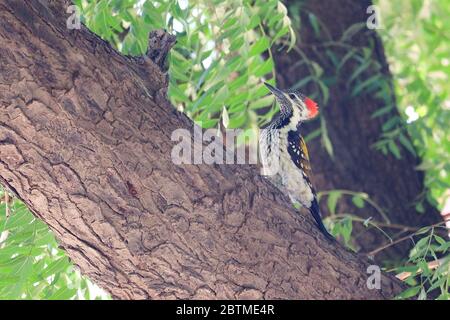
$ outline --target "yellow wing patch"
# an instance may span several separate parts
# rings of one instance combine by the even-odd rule
[[[302,160],[303,168],[308,171],[311,171],[310,163],[309,162],[309,155],[307,147],[303,137],[300,137],[300,141],[299,145],[301,150],[301,156]]]
[[[295,132],[291,131],[288,135],[288,152],[291,158],[294,163],[303,173],[304,177],[306,177],[312,172],[310,167],[308,150],[305,142],[303,138],[299,133],[300,132]]]
[[[303,138],[304,137],[300,137],[300,147],[302,151],[305,156],[305,160],[309,161],[309,155],[307,147],[305,142]]]

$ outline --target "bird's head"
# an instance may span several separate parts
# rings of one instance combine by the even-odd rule
[[[264,83],[269,89],[271,93],[275,95],[276,99],[280,106],[280,110],[282,114],[292,114],[296,109],[298,112],[300,121],[305,121],[314,118],[318,113],[318,108],[317,103],[312,100],[301,93],[297,90],[282,90],[275,87],[265,82]]]

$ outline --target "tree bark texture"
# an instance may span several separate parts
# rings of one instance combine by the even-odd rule
[[[324,71],[324,78],[336,79],[330,83],[329,104],[320,107],[321,116],[325,119],[329,138],[333,146],[333,159],[317,138],[308,144],[314,175],[313,179],[318,190],[326,190],[341,189],[367,193],[383,210],[392,224],[420,227],[442,221],[438,211],[425,201],[425,214],[416,213],[414,204],[424,192],[424,173],[415,169],[420,160],[398,144],[401,149],[402,158],[398,159],[390,153],[386,156],[372,146],[381,137],[383,123],[399,113],[395,107],[382,117],[372,118],[374,112],[385,106],[383,101],[372,94],[364,94],[351,98],[350,94],[354,86],[348,86],[348,79],[360,65],[349,60],[338,73],[325,50],[331,51],[341,61],[352,48],[340,46],[325,46],[324,43],[337,42],[350,27],[360,23],[365,24],[370,15],[366,11],[373,2],[369,0],[360,1],[344,0],[302,1],[288,0],[286,4],[290,10],[290,16],[300,16],[302,22],[298,32],[297,50],[291,50],[288,54],[284,51],[278,53],[274,50],[277,69],[277,79],[281,87],[288,88],[311,73],[304,64],[298,65],[305,57],[317,63]],[[351,44],[355,47],[373,47],[371,59],[380,63],[382,67],[381,71],[392,87],[392,79],[386,59],[383,46],[376,30],[364,28],[352,37]],[[356,243],[362,252],[369,251],[388,241],[385,236],[375,229],[369,232],[359,224],[354,225],[361,227],[356,229]],[[357,208],[352,204],[351,197],[343,198],[338,203],[337,212],[360,215],[364,218],[373,217],[375,221],[386,222],[380,214],[368,205],[362,210]],[[377,256],[378,260],[405,258],[412,243],[404,242]],[[310,13],[314,14],[319,22],[321,33],[318,37],[308,17]],[[305,135],[318,128],[319,121],[303,125]],[[369,67],[362,75],[362,81],[369,79],[376,71]],[[396,228],[382,227],[393,237],[403,230]],[[306,95],[319,90],[318,86],[310,85],[307,89]],[[325,201],[321,201],[322,212],[329,212]],[[379,12],[382,23],[384,12]],[[392,98],[395,105],[395,97],[392,91]]]
[[[173,108],[166,99],[167,77],[155,64],[121,56],[106,43],[83,27],[80,31],[66,29],[66,2],[23,1],[1,0],[0,5],[0,174],[0,181],[20,197],[36,215],[49,225],[72,260],[83,272],[118,299],[221,298],[383,299],[392,297],[403,288],[396,279],[382,273],[382,290],[369,290],[366,285],[368,261],[326,241],[307,214],[297,214],[292,208],[288,199],[263,178],[255,167],[243,165],[175,165],[171,159],[171,133],[178,128],[193,129],[192,122]]]

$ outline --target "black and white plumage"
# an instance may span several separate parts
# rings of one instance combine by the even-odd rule
[[[327,230],[322,221],[315,190],[310,180],[311,170],[307,148],[303,138],[300,132],[300,127],[301,123],[314,117],[317,113],[317,105],[313,101],[297,91],[284,91],[276,88],[266,83],[267,86],[275,96],[280,106],[280,112],[269,124],[266,128],[261,130],[260,141],[260,156],[262,164],[262,173],[267,176],[279,189],[288,194],[292,202],[297,203],[308,209],[314,218],[320,230],[330,239],[335,239]]]

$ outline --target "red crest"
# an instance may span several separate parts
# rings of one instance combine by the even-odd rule
[[[306,98],[305,101],[306,106],[308,109],[310,113],[311,114],[309,114],[311,118],[315,117],[318,113],[318,107],[317,103],[310,99],[311,98]]]

